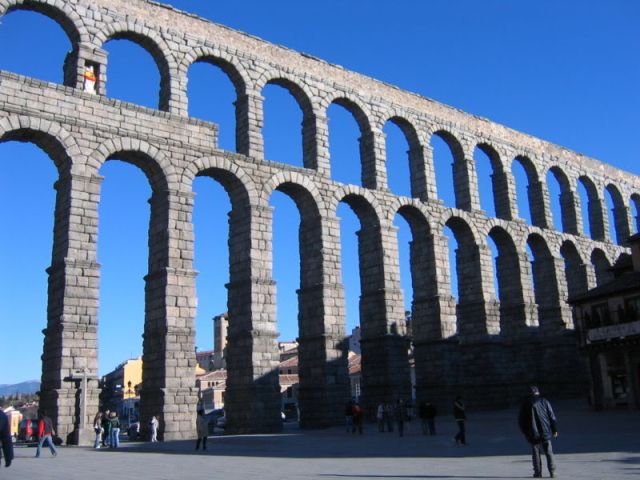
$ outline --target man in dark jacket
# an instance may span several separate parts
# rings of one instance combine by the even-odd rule
[[[4,454],[5,462],[5,466],[8,467],[11,465],[13,458],[13,444],[10,431],[10,427],[7,415],[0,409],[0,441],[2,444],[2,451]],[[0,460],[2,457],[2,453],[0,453]]]
[[[530,386],[531,395],[523,401],[519,415],[519,427],[525,437],[532,447],[532,457],[534,473],[533,477],[539,478],[542,477],[542,473],[541,450],[545,454],[547,461],[547,466],[551,477],[554,477],[555,469],[551,439],[557,437],[557,421],[551,406],[549,402],[540,396],[539,389],[535,386]]]

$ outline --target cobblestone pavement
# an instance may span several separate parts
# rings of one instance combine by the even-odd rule
[[[453,446],[454,423],[450,415],[438,417],[439,434],[433,437],[422,436],[416,421],[410,422],[405,436],[401,438],[396,433],[379,433],[374,425],[367,425],[363,436],[348,434],[341,428],[313,431],[301,431],[288,423],[283,434],[274,435],[223,436],[217,434],[209,438],[207,453],[193,451],[195,442],[139,443],[124,443],[119,450],[62,447],[55,459],[46,451],[40,459],[33,458],[36,449],[27,447],[16,448],[16,460],[10,469],[0,469],[0,479],[90,479],[95,480],[119,478],[128,479],[275,479],[504,479],[532,477],[529,449],[517,430],[515,409],[492,412],[470,412],[468,426],[468,447]],[[578,402],[556,402],[555,406],[560,424],[560,436],[554,443],[558,466],[557,477],[569,479],[628,479],[640,477],[640,413],[627,411],[593,412]]]

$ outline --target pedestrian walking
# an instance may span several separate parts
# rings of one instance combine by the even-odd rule
[[[394,431],[394,427],[393,426],[395,418],[394,407],[392,403],[387,403],[385,406],[385,418],[388,432],[392,432]]]
[[[385,407],[383,403],[380,403],[377,408],[376,418],[379,432],[384,432],[385,428]]]
[[[13,448],[13,442],[11,437],[10,426],[8,418],[4,411],[0,410],[0,441],[2,444],[2,448],[0,452],[0,461],[4,455],[5,467],[10,467],[14,457]]]
[[[120,422],[116,411],[110,413],[110,448],[118,448],[119,444]]]
[[[204,415],[204,410],[198,410],[196,420],[196,428],[197,438],[195,450],[199,450],[200,445],[202,441],[203,451],[207,449],[208,427],[208,423],[207,419]]]
[[[455,444],[458,445],[467,445],[466,438],[466,421],[467,419],[465,410],[465,406],[460,396],[457,396],[454,402],[453,409],[453,413],[458,429],[458,431],[454,438]]]
[[[551,405],[548,400],[540,396],[539,390],[537,386],[530,386],[530,396],[523,401],[520,409],[518,421],[520,429],[532,448],[533,477],[538,478],[542,477],[542,464],[541,455],[543,452],[546,457],[547,465],[550,477],[554,478],[556,467],[554,461],[551,439],[558,437],[557,421]]]
[[[351,432],[353,428],[353,408],[355,404],[355,398],[352,398],[346,403],[345,408],[345,421],[346,429],[347,433]]]
[[[360,404],[356,402],[353,406],[352,411],[352,423],[353,421],[352,433],[355,433],[357,429],[359,434],[363,434],[363,410]]]
[[[53,442],[53,436],[55,433],[53,426],[52,420],[47,416],[45,411],[41,411],[39,415],[38,428],[38,432],[39,442],[37,447],[36,458],[40,457],[40,454],[43,446],[46,444],[49,446],[52,456],[57,456],[57,450]]]
[[[94,443],[94,449],[99,449],[101,446],[103,431],[102,422],[103,416],[102,412],[98,411],[98,412],[94,418],[93,425],[94,431],[96,436]]]
[[[155,443],[155,442],[159,441],[157,439],[158,428],[159,426],[159,422],[155,415],[152,418],[149,423],[151,434],[151,442]]]
[[[436,435],[435,418],[437,414],[437,410],[435,406],[429,401],[425,401],[425,419],[427,428],[429,435]]]
[[[398,428],[399,436],[403,438],[404,432],[404,423],[407,418],[407,410],[406,405],[402,399],[398,399],[395,407],[394,414],[395,418]]]

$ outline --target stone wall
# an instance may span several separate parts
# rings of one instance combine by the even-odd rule
[[[95,262],[102,163],[114,158],[132,163],[145,173],[152,188],[143,354],[142,425],[157,414],[164,439],[192,438],[197,397],[193,379],[196,294],[193,268],[192,183],[195,176],[209,176],[223,185],[231,200],[229,244],[230,256],[227,405],[228,432],[266,432],[280,429],[277,335],[271,252],[272,211],[268,198],[278,189],[293,198],[300,212],[301,285],[299,293],[301,425],[311,427],[338,424],[349,393],[346,352],[344,295],[341,279],[338,203],[345,202],[356,212],[361,224],[358,241],[360,255],[363,401],[370,412],[378,402],[410,395],[404,304],[400,287],[395,217],[398,212],[409,222],[413,235],[411,259],[414,290],[412,324],[418,397],[448,403],[455,394],[464,394],[473,405],[507,405],[519,394],[517,387],[535,381],[555,395],[579,394],[586,378],[577,355],[567,295],[594,286],[597,273],[626,249],[609,241],[604,189],[614,197],[616,232],[621,244],[630,230],[629,200],[640,206],[640,180],[635,176],[576,153],[322,61],[146,0],[0,0],[0,14],[21,8],[39,11],[59,22],[74,46],[65,63],[65,85],[55,85],[0,71],[0,139],[34,142],[48,153],[58,170],[53,251],[49,277],[49,303],[43,355],[42,404],[50,411],[61,434],[70,436],[80,426],[77,385],[64,379],[82,367],[97,376],[97,340],[100,266]],[[196,60],[220,65],[236,87],[236,153],[217,149],[217,126],[187,117],[187,71]],[[108,98],[108,63],[103,44],[111,38],[127,38],[142,45],[153,56],[161,76],[157,111]],[[304,169],[264,159],[262,89],[270,82],[288,88],[303,112]],[[362,187],[332,181],[328,145],[327,108],[335,102],[353,113],[361,130]],[[411,197],[398,197],[388,191],[383,126],[389,119],[401,127],[409,143]],[[430,140],[435,134],[445,140],[453,153],[456,208],[447,208],[438,199]],[[489,218],[480,208],[473,152],[477,145],[491,157],[497,218]],[[514,160],[526,167],[533,226],[516,217],[515,183],[510,170]],[[562,188],[563,233],[552,229],[546,173],[553,172]],[[456,234],[460,293],[458,303],[451,294],[445,226]],[[593,239],[582,235],[577,183],[587,186]],[[97,69],[97,95],[82,92],[84,69],[89,65]],[[495,294],[488,236],[498,245],[498,277],[501,299]],[[98,384],[90,382],[88,420],[97,410]],[[528,244],[535,257],[532,264],[524,253]]]

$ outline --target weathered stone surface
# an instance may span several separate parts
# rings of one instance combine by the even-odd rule
[[[618,244],[631,232],[628,201],[640,206],[640,181],[635,176],[563,148],[316,59],[146,0],[0,0],[0,15],[18,7],[37,10],[60,22],[74,46],[64,65],[64,86],[0,71],[0,140],[34,141],[48,153],[59,171],[49,292],[48,319],[43,347],[42,402],[55,420],[59,433],[70,438],[79,425],[77,385],[65,379],[80,367],[97,376],[97,337],[100,267],[96,260],[102,163],[116,157],[142,168],[152,187],[141,409],[143,426],[156,414],[165,440],[192,437],[197,397],[193,387],[195,291],[193,263],[192,182],[196,175],[210,176],[224,186],[231,200],[229,247],[230,257],[227,408],[230,432],[273,431],[280,429],[277,336],[271,250],[272,211],[267,200],[276,188],[293,197],[300,211],[301,284],[299,293],[301,422],[307,426],[337,424],[349,392],[346,357],[344,295],[341,284],[340,229],[335,210],[340,202],[347,202],[360,218],[359,249],[362,292],[360,306],[363,346],[363,400],[367,406],[410,394],[404,306],[399,280],[396,232],[391,223],[399,212],[412,227],[413,323],[417,395],[444,403],[460,392],[472,403],[497,405],[513,401],[506,393],[513,384],[543,383],[547,393],[577,394],[584,381],[583,368],[577,358],[567,295],[586,289],[625,248],[609,242],[603,190],[612,194]],[[199,59],[222,65],[237,89],[236,122],[237,154],[219,150],[217,126],[187,117],[187,70]],[[103,43],[115,36],[140,42],[155,58],[161,77],[158,111],[107,98],[108,65]],[[303,169],[264,159],[262,88],[271,81],[287,87],[303,111]],[[327,110],[333,101],[352,111],[361,129],[362,187],[340,184],[330,179]],[[389,118],[401,124],[408,140],[412,198],[394,196],[388,191],[383,126]],[[445,208],[437,196],[430,138],[437,134],[451,146],[457,209]],[[497,218],[490,218],[480,210],[473,151],[478,145],[492,161]],[[529,180],[528,194],[534,227],[518,220],[511,163],[523,164]],[[550,171],[561,184],[563,233],[552,230],[546,175]],[[458,242],[459,302],[451,296],[445,226],[453,230]],[[577,182],[587,185],[593,238],[583,237]],[[97,95],[82,92],[84,66],[92,65],[98,73]],[[499,299],[493,287],[489,235],[498,246]],[[97,381],[89,386],[88,416],[96,412],[98,391]],[[534,256],[532,265],[522,253],[528,244]]]

